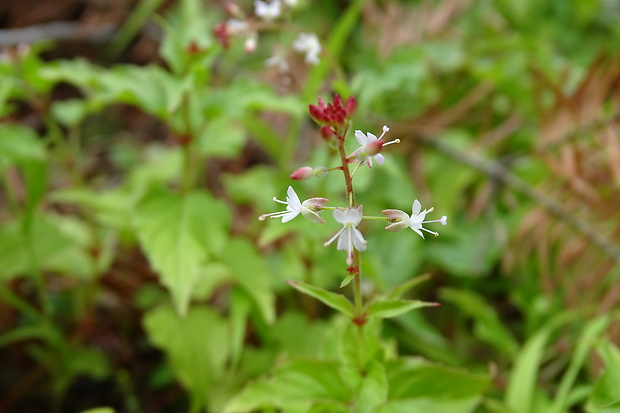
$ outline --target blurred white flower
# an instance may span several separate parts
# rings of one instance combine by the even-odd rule
[[[281,15],[281,0],[273,0],[269,3],[265,1],[259,0],[255,0],[254,5],[255,15],[265,20],[273,20],[277,18]]]
[[[293,49],[301,53],[305,53],[305,59],[306,63],[311,64],[316,64],[320,61],[318,56],[322,49],[321,45],[316,34],[312,33],[300,33],[293,43]]]

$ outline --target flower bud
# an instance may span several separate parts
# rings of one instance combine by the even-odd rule
[[[296,180],[303,180],[311,178],[314,174],[314,169],[310,167],[306,166],[301,168],[300,168],[293,172],[290,176],[291,179]]]
[[[322,126],[320,130],[321,136],[324,140],[329,141],[336,136],[336,134],[333,129],[332,127],[325,125],[323,126]]]
[[[351,119],[355,113],[357,104],[354,96],[350,96],[346,103],[345,107],[345,111],[347,116],[347,119]]]

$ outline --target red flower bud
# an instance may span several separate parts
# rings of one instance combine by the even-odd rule
[[[347,117],[347,119],[351,119],[355,113],[357,104],[356,100],[354,96],[350,96],[346,103],[345,109]]]
[[[336,136],[336,134],[332,128],[333,127],[331,127],[327,125],[323,125],[320,130],[321,136],[324,140],[328,141],[332,139],[332,138]]]

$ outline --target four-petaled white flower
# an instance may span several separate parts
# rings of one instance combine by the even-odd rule
[[[254,5],[255,15],[265,20],[273,20],[277,18],[281,15],[281,0],[273,0],[269,3],[265,1],[259,0],[255,0]]]
[[[424,238],[422,231],[425,231],[436,236],[440,235],[423,227],[423,224],[435,222],[439,222],[443,225],[447,225],[447,216],[443,216],[441,219],[425,221],[426,215],[435,209],[431,207],[430,209],[421,211],[421,203],[416,199],[413,203],[411,216],[402,211],[390,209],[381,212],[386,215],[391,222],[385,229],[389,231],[398,231],[403,229],[409,227],[423,238]]]
[[[329,200],[325,198],[312,198],[301,202],[298,196],[292,187],[288,186],[286,201],[277,200],[274,196],[273,200],[286,205],[286,210],[259,216],[259,220],[264,220],[268,217],[275,219],[276,218],[282,218],[282,222],[285,223],[290,221],[301,213],[303,216],[311,221],[318,223],[325,223],[325,220],[320,217],[318,213]]]
[[[318,56],[322,49],[321,45],[316,34],[312,33],[300,33],[294,41],[292,45],[295,50],[301,53],[305,53],[305,59],[306,63],[315,65],[319,63],[319,58]]]
[[[378,139],[374,134],[369,132],[366,134],[359,130],[355,130],[355,137],[361,147],[355,150],[348,158],[350,159],[354,159],[360,162],[366,162],[369,167],[372,167],[372,157],[376,160],[379,165],[383,165],[385,158],[380,152],[384,146],[394,143],[399,143],[400,139],[396,139],[387,143],[382,139],[389,129],[385,124],[381,135]]]
[[[335,209],[333,213],[334,219],[344,226],[329,240],[323,245],[328,246],[338,237],[338,241],[337,250],[345,250],[348,252],[347,259],[347,264],[352,266],[353,258],[353,248],[363,252],[366,248],[366,241],[361,232],[357,229],[362,219],[362,205],[356,208],[348,208],[344,210],[340,209]]]

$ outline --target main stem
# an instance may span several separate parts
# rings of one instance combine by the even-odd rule
[[[353,249],[353,262],[352,266],[353,270],[353,285],[355,312],[354,322],[359,326],[363,325],[363,301],[361,291],[361,280],[360,257],[360,253],[357,249]],[[349,165],[344,147],[344,139],[348,130],[348,127],[339,137],[338,149],[341,160],[342,168],[346,187],[348,204],[349,208],[353,208],[356,206],[355,201],[355,197]]]

